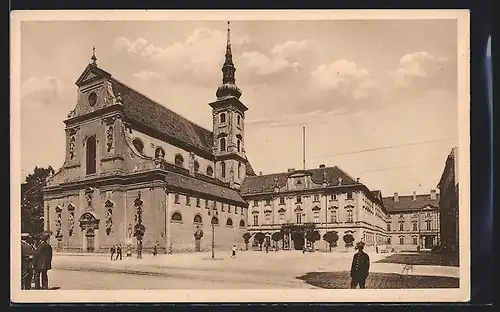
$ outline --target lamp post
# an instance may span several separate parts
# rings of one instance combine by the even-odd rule
[[[327,188],[328,184],[325,179],[323,182],[324,193],[325,199],[325,235],[328,231],[328,207]],[[324,241],[326,242],[326,250],[328,251],[329,246],[329,242],[328,241]]]
[[[215,231],[214,216],[215,218],[218,214],[217,207],[216,208],[216,203],[214,200],[214,202],[211,209],[209,209],[214,211],[213,216],[211,220],[212,234],[212,251],[211,255],[212,259],[215,259]]]

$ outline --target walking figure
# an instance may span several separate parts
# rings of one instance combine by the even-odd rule
[[[361,242],[358,242],[355,248],[359,250],[353,257],[350,274],[351,280],[350,288],[355,289],[359,285],[360,289],[365,289],[365,283],[369,273],[370,259],[368,255],[363,251],[365,243]]]
[[[121,242],[116,248],[116,256],[115,260],[118,260],[118,256],[119,257],[121,261],[122,259],[122,247]]]
[[[137,258],[140,258],[138,259],[142,258],[142,241],[139,241],[138,243],[137,254]]]
[[[114,256],[116,249],[115,245],[112,245],[110,249],[110,260],[115,260],[114,257]]]
[[[52,249],[51,245],[47,242],[50,236],[51,235],[47,233],[43,233],[41,236],[41,240],[36,249],[34,254],[33,263],[35,274],[35,289],[41,289],[48,290],[48,276],[47,272],[51,269],[52,253]],[[42,284],[40,286],[40,279]]]
[[[155,244],[153,248],[153,256],[156,256],[157,254],[157,245]]]
[[[232,254],[231,258],[235,258],[236,254],[236,245],[233,245],[232,250]]]

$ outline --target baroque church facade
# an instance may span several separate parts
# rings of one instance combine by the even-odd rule
[[[211,248],[212,223],[217,236],[216,247],[229,246],[240,240],[246,228],[247,204],[238,191],[246,176],[255,175],[245,153],[244,142],[244,124],[246,107],[239,99],[242,93],[235,83],[229,28],[225,60],[222,69],[223,81],[216,91],[216,100],[211,103],[213,118],[213,132],[199,126],[127,86],[99,67],[94,53],[89,64],[76,82],[78,93],[76,106],[65,121],[66,141],[66,152],[64,164],[49,180],[44,191],[44,228],[52,233],[51,244],[58,250],[95,252],[106,251],[115,244],[134,246],[141,244],[144,251],[156,245],[162,250],[207,250]]]

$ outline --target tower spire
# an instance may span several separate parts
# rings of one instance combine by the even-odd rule
[[[222,84],[217,90],[216,94],[217,98],[232,96],[239,98],[242,93],[240,89],[236,86],[235,79],[235,73],[236,69],[233,62],[232,57],[232,52],[230,36],[230,23],[228,20],[227,37],[227,42],[226,47],[225,60],[222,69],[223,75]]]
[[[95,46],[93,46],[93,54],[91,58],[92,62],[93,63],[91,64],[96,66],[97,65],[96,62],[97,59],[95,55]]]

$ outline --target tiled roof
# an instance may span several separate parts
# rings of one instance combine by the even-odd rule
[[[298,170],[290,173],[286,172],[246,177],[240,189],[243,194],[250,194],[255,193],[270,192],[274,191],[275,183],[275,178],[280,187],[285,186],[288,175],[300,172]],[[327,178],[327,182],[331,185],[338,185],[339,178],[342,178],[342,185],[347,185],[356,184],[356,181],[341,169],[336,166],[332,167],[320,168],[305,170],[305,171],[310,174],[313,182],[317,184],[322,184],[323,180],[323,172],[326,172]]]
[[[256,176],[256,174],[250,163],[247,157],[246,161],[247,159],[246,170],[246,176]]]
[[[394,197],[384,197],[383,202],[385,207],[389,213],[393,212],[410,211],[415,211],[423,208],[429,206],[437,208],[439,201],[439,194],[436,194],[436,199],[432,201],[429,193],[425,195],[417,195],[415,200],[413,199],[413,195],[403,196],[398,196],[398,202],[394,201]]]
[[[202,127],[197,125],[167,108],[157,103],[129,87],[115,79],[111,78],[112,87],[115,95],[120,94],[123,100],[122,101],[125,116],[153,129],[157,130],[163,134],[170,136],[190,145],[207,152],[212,153],[213,136],[212,132]]]
[[[216,197],[225,199],[233,202],[238,203],[243,206],[247,205],[246,201],[240,196],[239,192],[233,189],[226,187],[213,183],[207,181],[203,181],[193,177],[184,175],[174,172],[169,172],[165,177],[165,181],[168,185],[183,189],[185,190],[192,191]]]

